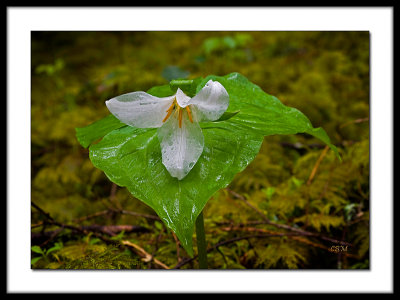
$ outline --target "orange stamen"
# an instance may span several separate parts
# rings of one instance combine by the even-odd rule
[[[166,117],[161,121],[164,122],[169,118],[172,113],[173,110],[175,106],[175,101],[174,101],[171,106],[170,106],[166,112],[167,112],[167,113]]]
[[[179,106],[178,111],[179,109],[178,116],[179,124],[179,128],[181,128],[182,124],[182,110]]]
[[[166,116],[162,121],[163,122],[164,122],[169,118],[172,113],[173,109],[168,110],[166,111],[168,112]]]
[[[190,122],[193,123],[193,121],[191,111],[189,107],[190,106],[186,106],[186,111],[187,111]]]

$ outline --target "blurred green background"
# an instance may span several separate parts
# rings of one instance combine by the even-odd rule
[[[189,260],[173,233],[155,218],[153,210],[133,197],[126,189],[114,186],[101,171],[94,168],[88,157],[88,150],[81,147],[75,137],[75,128],[85,126],[109,114],[104,101],[118,95],[166,84],[172,79],[201,77],[239,72],[258,85],[266,92],[279,98],[285,105],[297,108],[310,119],[314,127],[322,126],[342,154],[342,164],[317,140],[307,135],[265,137],[260,153],[245,171],[237,175],[229,187],[216,193],[209,201],[204,210],[206,236],[209,249],[222,241],[233,241],[214,248],[208,255],[209,267],[215,269],[369,269],[369,32],[270,32],[266,31],[246,32],[67,32],[31,32],[31,163],[32,231],[32,269],[139,269],[160,268],[154,259],[171,268],[180,263],[182,269],[198,267],[196,260]],[[283,233],[287,231],[264,223],[260,211],[272,221],[350,243],[347,248],[338,248],[336,244],[319,237],[299,236],[236,239],[250,234]],[[139,246],[139,250],[122,244],[126,241]]]

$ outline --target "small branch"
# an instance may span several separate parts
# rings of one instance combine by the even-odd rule
[[[135,216],[140,217],[142,217],[154,220],[161,221],[159,217],[154,215],[144,214],[131,211],[123,210],[116,210],[115,212],[123,214]]]
[[[49,213],[47,213],[44,211],[37,205],[33,202],[31,200],[31,205],[35,208],[43,215],[48,219],[46,220],[53,221],[54,221],[52,217],[51,217]]]
[[[219,247],[232,243],[242,240],[245,240],[253,238],[266,238],[275,237],[290,236],[299,235],[296,233],[275,233],[273,234],[258,234],[239,237],[223,241],[220,242],[207,249],[207,253],[211,252],[215,250]],[[182,259],[182,261],[177,264],[173,269],[178,269],[184,265],[194,260],[199,256],[197,255],[196,255],[191,258],[188,258]]]
[[[59,223],[54,221],[50,221],[49,223],[63,228],[66,228],[81,232],[89,231],[92,232],[100,232],[108,235],[113,236],[123,231],[127,233],[135,232],[136,233],[144,233],[151,232],[150,229],[142,226],[132,225],[99,225],[95,224],[84,226],[76,226],[64,224]],[[48,231],[37,233],[34,235],[36,239],[37,238],[50,235],[54,232],[59,230],[55,230],[51,231]]]
[[[109,214],[112,211],[108,210],[104,210],[102,211],[101,211],[91,214],[87,216],[83,217],[73,220],[74,223],[80,223],[87,220],[97,217]]]
[[[153,262],[157,265],[164,269],[169,269],[169,267],[155,258],[138,245],[126,240],[122,240],[121,243],[126,246],[130,247],[134,252],[142,258],[142,261],[147,262]]]
[[[322,151],[313,168],[307,181],[307,186],[311,185],[312,181],[313,180],[321,162],[322,162],[322,160],[326,155],[328,151],[329,147],[327,146],[326,145],[323,151]],[[307,228],[308,227],[309,217],[309,210],[311,199],[311,198],[308,191],[307,192],[307,201],[305,205],[305,226],[303,227]]]
[[[355,124],[369,121],[369,117],[364,117],[366,118],[361,118],[354,120],[349,121],[339,126],[339,128],[342,128],[352,124]]]
[[[46,217],[48,224],[51,224],[62,228],[63,229],[67,228],[68,229],[74,230],[87,236],[91,232],[95,236],[99,238],[108,244],[116,244],[116,242],[98,233],[99,231],[108,235],[115,236],[118,230],[123,231],[132,230],[138,227],[145,228],[140,226],[120,225],[115,225],[103,226],[99,225],[79,226],[81,227],[71,225],[63,224],[56,221],[49,214],[42,210],[39,206],[32,202],[31,203],[33,207],[34,207],[42,214]],[[122,240],[120,245],[129,246],[136,253],[141,257],[144,262],[148,262],[153,261],[157,265],[165,269],[169,269],[169,267],[164,264],[157,259],[156,259],[139,246],[129,241]]]
[[[336,244],[352,246],[353,245],[349,243],[344,241],[340,241],[329,237],[324,236],[320,234],[314,233],[300,229],[284,224],[279,224],[271,221],[266,217],[264,213],[259,210],[246,200],[246,198],[239,194],[227,188],[228,192],[230,193],[237,198],[241,200],[248,206],[251,208],[260,215],[260,217],[264,220],[266,224],[271,225],[275,227],[292,231],[304,236],[311,236],[319,238]]]
[[[91,224],[93,225],[83,226],[79,227],[84,230],[101,232],[102,233],[112,236],[114,236],[119,233],[123,231],[127,233],[135,232],[136,233],[144,233],[151,232],[151,230],[147,228],[142,226],[130,225],[101,225]]]
[[[178,263],[183,259],[180,256],[180,242],[176,235],[173,231],[171,231],[176,245],[177,257]]]
[[[144,214],[131,211],[110,208],[105,210],[94,213],[87,216],[76,219],[74,222],[80,223],[89,219],[109,214],[117,214],[115,213],[129,215],[139,217],[160,221],[159,217],[155,215]]]
[[[78,232],[84,235],[88,235],[91,231],[93,234],[93,235],[99,238],[105,242],[108,243],[112,242],[109,239],[94,231],[92,231],[88,230],[83,227],[79,227],[71,225],[59,223],[49,216],[51,215],[45,213],[48,217],[47,223],[51,225],[54,225],[62,228],[63,229],[70,229]]]
[[[42,221],[39,222],[35,224],[32,224],[31,227],[31,229],[45,225],[44,224],[44,222]]]
[[[239,231],[254,232],[271,234],[275,234],[278,233],[267,229],[251,227],[239,226],[231,226],[229,227],[222,227],[217,229],[227,232],[234,231]],[[297,233],[297,235],[302,235],[299,233]]]
[[[267,229],[251,227],[246,227],[246,225],[244,224],[239,224],[235,226],[218,228],[219,229],[223,231],[229,232],[232,231],[240,231],[255,232],[271,234],[276,234],[276,232]],[[311,241],[310,240],[305,238],[302,234],[298,233],[297,234],[291,235],[286,235],[291,239],[318,248],[323,249],[330,252],[330,248],[321,244]],[[358,260],[358,256],[351,254],[345,252],[344,255],[350,257],[357,258]],[[260,224],[265,224],[264,222]]]
[[[319,166],[323,159],[326,155],[329,148],[328,146],[325,146],[324,150],[323,150],[315,164],[309,177],[307,181],[307,185],[310,185],[315,176],[317,169],[318,171]]]
[[[118,209],[122,209],[121,205],[116,197],[117,185],[114,183],[112,183],[111,188],[110,194],[109,198],[111,203],[115,205]]]
[[[31,240],[32,241],[36,240],[34,239],[37,238],[41,238],[43,235],[47,239],[38,246],[43,247],[45,246],[51,241],[57,237],[59,233],[61,233],[63,229],[61,228],[58,229],[53,231],[45,232],[38,233],[39,237],[35,237],[32,233]],[[45,234],[47,235],[44,235]]]

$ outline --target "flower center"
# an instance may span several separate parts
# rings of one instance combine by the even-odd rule
[[[181,128],[182,124],[182,120],[184,108],[180,107],[177,102],[175,97],[173,102],[166,112],[167,114],[163,120],[162,121],[162,122],[166,122],[171,115],[173,111],[175,111],[174,116],[178,115],[177,116],[179,123],[179,128]],[[189,105],[185,107],[185,109],[188,115],[190,122],[193,123],[192,113],[191,112]]]

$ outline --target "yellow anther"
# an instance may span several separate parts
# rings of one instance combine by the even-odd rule
[[[173,109],[170,110],[166,112],[168,112],[166,116],[162,121],[163,122],[164,122],[169,118],[172,113]]]
[[[173,102],[166,112],[167,112],[167,113],[166,117],[161,121],[163,122],[167,121],[167,120],[170,116],[172,114],[172,110],[173,111],[175,106],[176,100],[173,101]]]
[[[181,128],[182,124],[182,110],[179,106],[178,108],[178,116],[179,124],[179,128]]]
[[[189,107],[190,106],[186,106],[186,111],[187,111],[190,122],[193,123],[193,121],[191,111]]]
[[[176,98],[174,98],[174,100],[170,107],[166,110],[167,115],[165,117],[162,121],[162,122],[166,122],[171,115],[173,111],[175,111],[174,115],[175,119],[177,117],[179,124],[179,128],[182,128],[183,108],[179,106],[179,105],[176,100]],[[189,107],[190,106],[186,106],[186,111],[187,111],[190,122],[193,123],[193,120],[191,111]],[[175,115],[178,114],[178,116]]]

